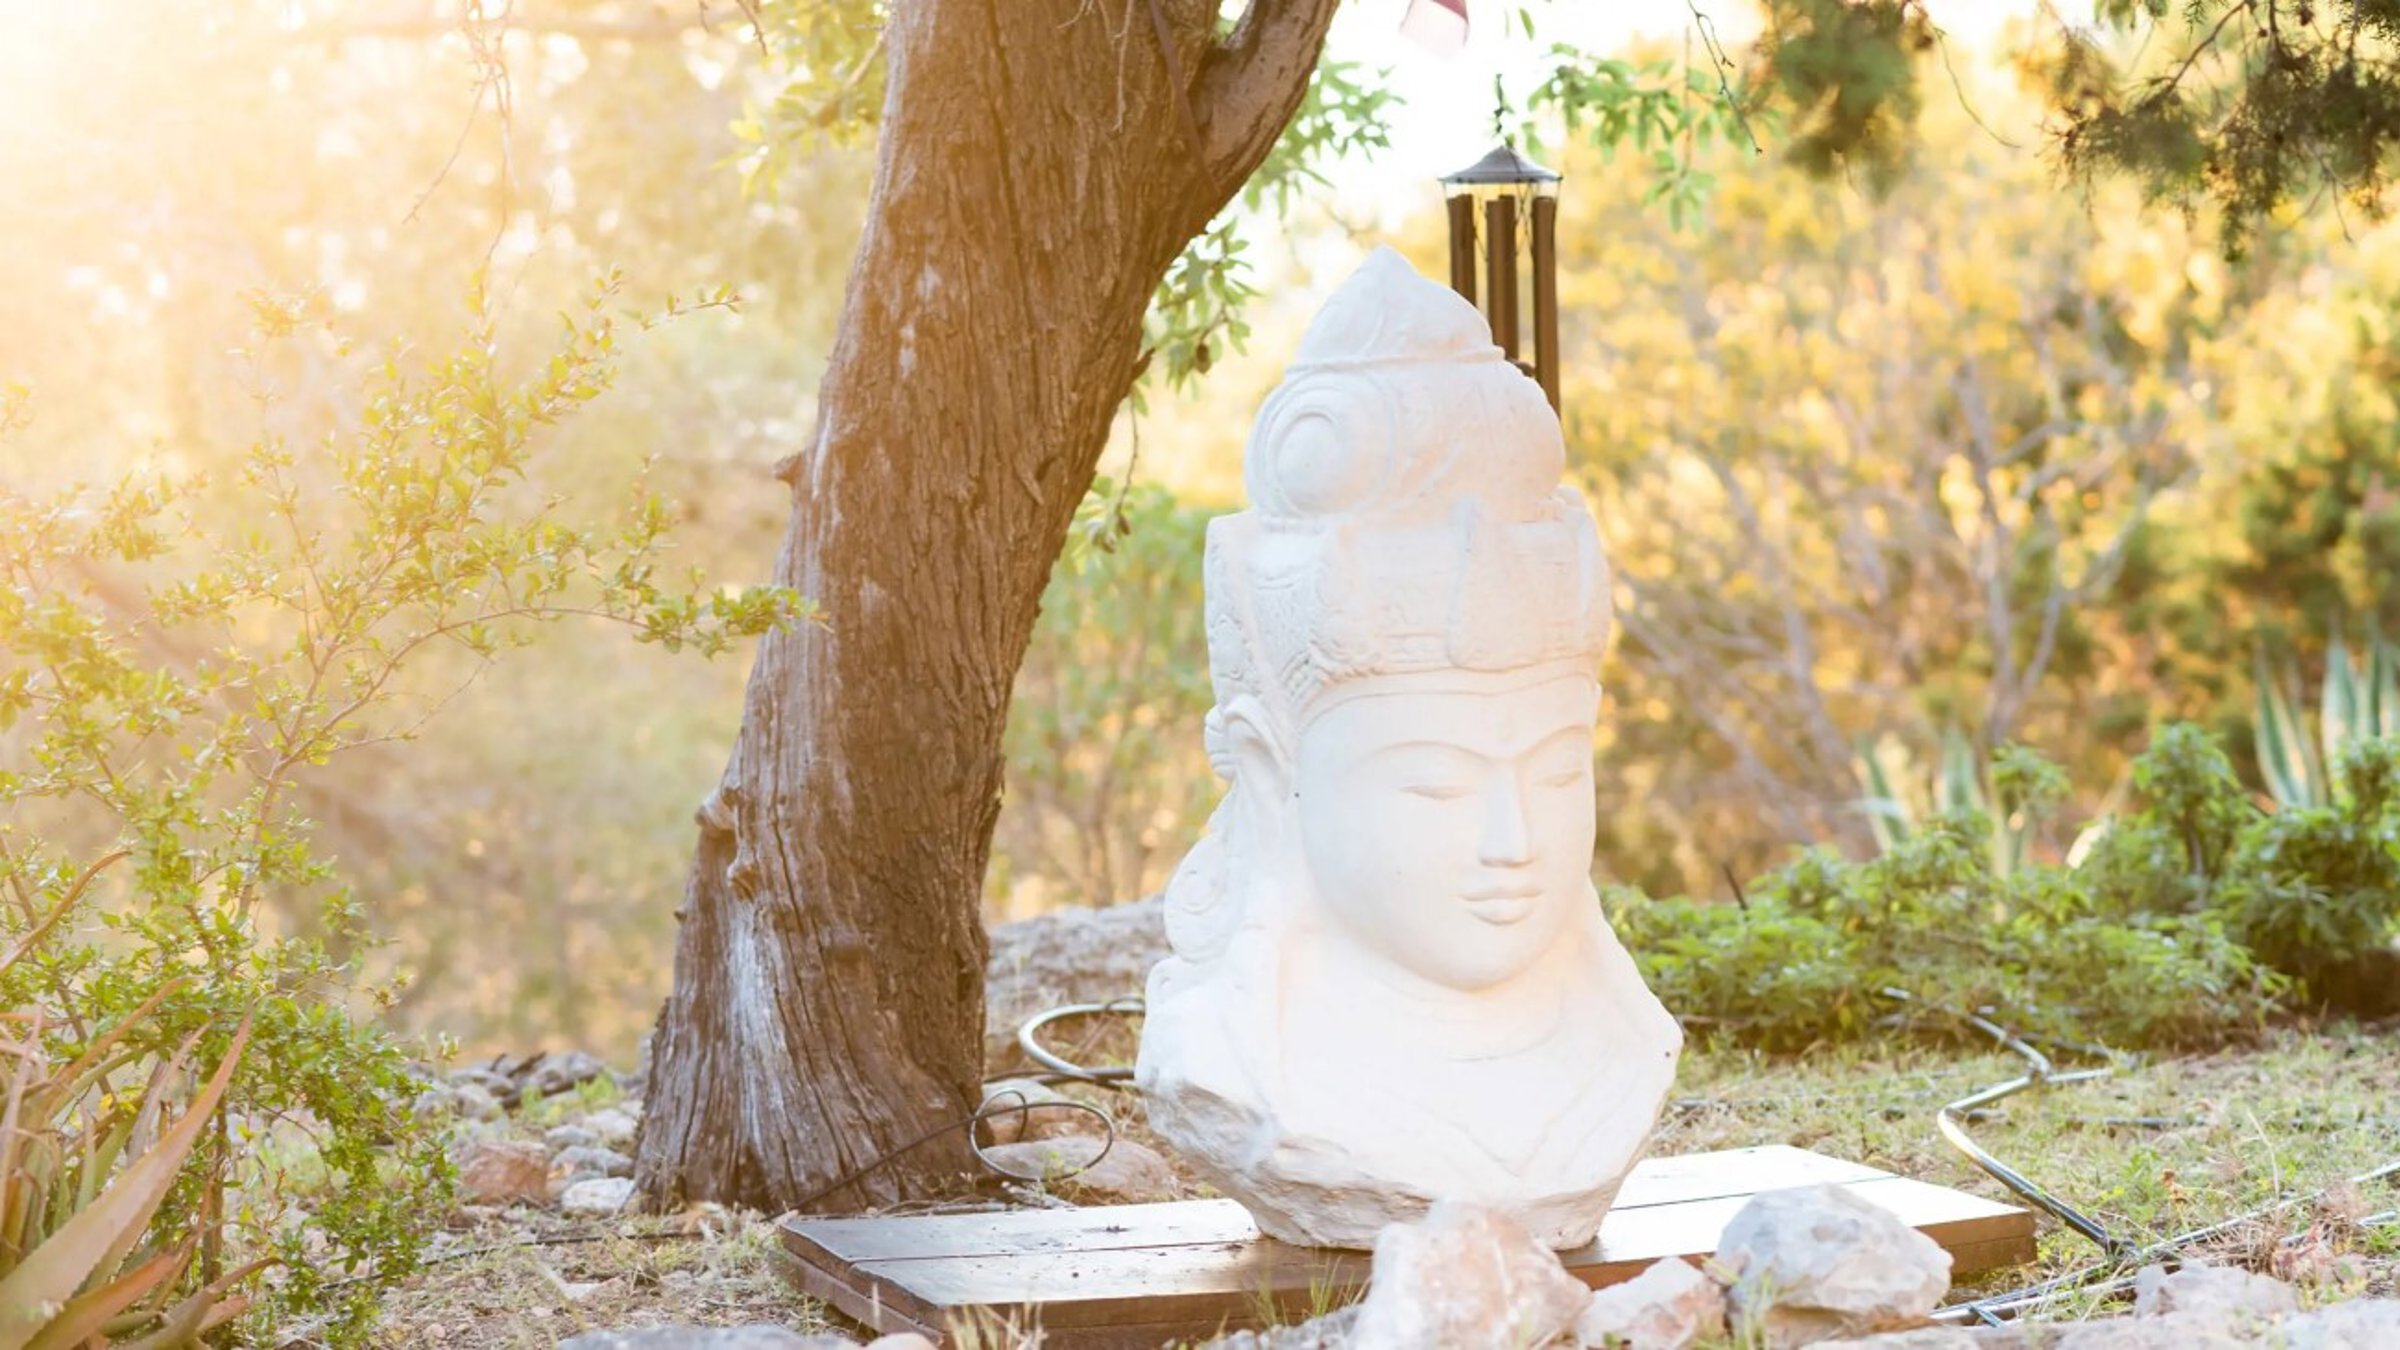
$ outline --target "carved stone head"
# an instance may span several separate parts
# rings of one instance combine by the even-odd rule
[[[1588,510],[1564,486],[1561,430],[1538,387],[1502,359],[1473,307],[1382,249],[1328,302],[1256,423],[1245,463],[1253,509],[1212,522],[1205,557],[1210,658],[1218,699],[1205,733],[1227,797],[1167,893],[1172,956],[1153,973],[1139,1072],[1155,1126],[1276,1236],[1334,1245],[1370,1245],[1376,1228],[1446,1197],[1507,1208],[1561,1245],[1587,1240],[1647,1134],[1671,1078],[1679,1036],[1607,929],[1590,882],[1596,668],[1609,628],[1608,576]]]

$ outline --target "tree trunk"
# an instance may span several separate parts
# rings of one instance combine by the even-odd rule
[[[876,180],[812,446],[784,462],[795,510],[776,575],[820,603],[826,621],[764,640],[748,690],[744,721],[722,784],[702,808],[670,993],[657,1031],[636,1176],[653,1206],[711,1200],[763,1208],[883,1202],[930,1193],[958,1175],[968,1157],[954,1123],[973,1110],[982,1066],[982,883],[1000,795],[1004,712],[1048,574],[1136,368],[1144,309],[1166,267],[1256,167],[1301,98],[1336,0],[1255,0],[1230,36],[1214,36],[1216,0],[896,0],[884,35],[890,68]],[[830,1194],[824,1188],[902,1148],[910,1150]]]

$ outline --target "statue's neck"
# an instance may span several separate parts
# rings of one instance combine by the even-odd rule
[[[1363,1041],[1397,1038],[1413,1054],[1461,1064],[1521,1055],[1551,1040],[1561,1029],[1577,938],[1569,936],[1558,943],[1529,969],[1501,984],[1470,992],[1431,981],[1337,934],[1317,930],[1304,945],[1311,953],[1295,993],[1357,1032]]]

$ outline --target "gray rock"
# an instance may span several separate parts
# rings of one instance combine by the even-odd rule
[[[569,1185],[559,1197],[560,1207],[566,1214],[588,1216],[612,1216],[623,1212],[633,1200],[634,1184],[630,1178],[604,1177],[576,1181]]]
[[[545,1144],[555,1150],[563,1150],[571,1148],[600,1146],[601,1141],[597,1133],[581,1125],[562,1124],[553,1127],[545,1133],[544,1140]]]
[[[607,1107],[589,1114],[580,1122],[583,1127],[595,1134],[602,1145],[617,1148],[631,1147],[638,1133],[638,1116],[622,1107]]]
[[[2207,1313],[2223,1319],[2246,1317],[2260,1322],[2299,1311],[2298,1294],[2292,1287],[2270,1277],[2231,1267],[2190,1264],[2171,1273],[2161,1264],[2141,1268],[2135,1279],[2135,1316],[2158,1316],[2180,1312]]]
[[[1583,1347],[1622,1347],[1626,1350],[1684,1350],[1704,1338],[1724,1335],[1728,1308],[1723,1289],[1702,1271],[1680,1258],[1657,1262],[1630,1280],[1594,1291],[1575,1323],[1575,1337]]]
[[[1519,1223],[1492,1210],[1454,1201],[1435,1204],[1421,1221],[1387,1225],[1376,1238],[1370,1287],[1351,1332],[1353,1350],[1522,1350],[1567,1333],[1590,1299],[1590,1291]]]
[[[1241,1331],[1208,1342],[1202,1350],[1349,1350],[1353,1328],[1359,1310],[1354,1306],[1297,1324]]]
[[[941,1350],[934,1342],[915,1332],[903,1332],[884,1335],[866,1344],[865,1350]]]
[[[803,1334],[763,1323],[728,1328],[669,1326],[586,1332],[559,1342],[559,1350],[859,1350],[859,1343],[847,1336],[831,1333]]]
[[[438,1084],[422,1091],[413,1099],[413,1109],[418,1116],[447,1115],[470,1121],[483,1121],[497,1119],[502,1113],[497,1100],[486,1090],[471,1082],[456,1085]]]
[[[2333,1305],[2286,1319],[2278,1329],[2288,1350],[2389,1350],[2400,1345],[2400,1299],[2371,1299]]]
[[[2248,1323],[2237,1329],[2223,1317],[2205,1310],[2157,1315],[2103,1319],[2065,1327],[2056,1345],[2058,1350],[2249,1350],[2259,1344],[2259,1327]]]
[[[1729,1292],[1737,1331],[1753,1337],[1770,1350],[1780,1350],[1824,1340],[1907,1328],[1924,1322],[1947,1290],[1951,1255],[1888,1211],[1842,1187],[1823,1185],[1763,1193],[1746,1204],[1727,1225],[1715,1260],[1732,1282]]]
[[[2061,1333],[2055,1328],[2040,1323],[1999,1327],[1925,1327],[1858,1338],[1816,1342],[1808,1350],[2044,1350],[2056,1344]]]
[[[1177,1192],[1176,1178],[1168,1162],[1156,1151],[1122,1136],[1092,1165],[1084,1167],[1104,1141],[1089,1136],[1015,1142],[988,1147],[983,1152],[996,1164],[1014,1176],[1045,1179],[1046,1184],[1128,1203],[1142,1203],[1173,1198]]]
[[[1150,968],[1168,953],[1161,896],[1099,909],[1072,907],[992,927],[986,975],[987,1059],[999,1064],[1015,1058],[1015,1037],[1023,1022],[1038,1012],[1064,1003],[1099,1002],[1143,994]]]
[[[550,1159],[553,1170],[578,1180],[588,1177],[630,1177],[633,1172],[633,1159],[612,1149],[595,1146],[576,1146],[561,1150]]]
[[[481,1090],[496,1102],[515,1100],[517,1090],[514,1079],[485,1067],[470,1067],[458,1070],[449,1075],[448,1083],[454,1088],[472,1086]]]
[[[513,1076],[520,1090],[529,1090],[547,1098],[568,1092],[587,1082],[607,1076],[606,1064],[583,1050],[543,1053]]]
[[[461,1149],[457,1160],[459,1197],[468,1203],[497,1205],[546,1200],[550,1163],[547,1151],[538,1145],[514,1140],[488,1139],[469,1142]]]
[[[1105,1135],[1106,1128],[1100,1117],[1072,1103],[1070,1099],[1036,1080],[1019,1078],[990,1083],[983,1089],[984,1129],[995,1144],[1013,1143],[1023,1139],[1043,1140],[1071,1136]]]

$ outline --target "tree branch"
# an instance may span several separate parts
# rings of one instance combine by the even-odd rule
[[[1299,106],[1322,53],[1324,39],[1339,0],[1251,0],[1232,33],[1205,57],[1198,79],[1203,161],[1216,196],[1231,195],[1265,158]]]

